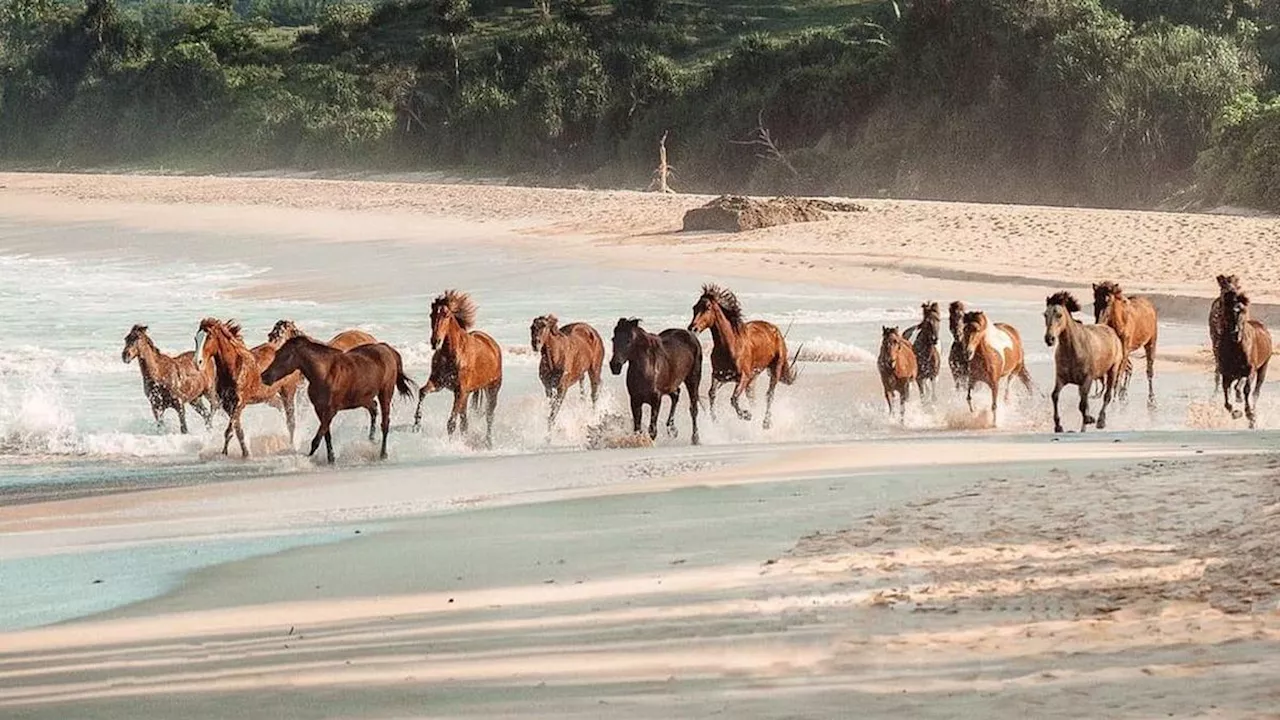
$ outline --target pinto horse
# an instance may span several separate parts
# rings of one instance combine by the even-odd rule
[[[377,408],[381,407],[381,424],[382,436],[380,458],[386,460],[392,398],[397,390],[404,396],[412,397],[414,388],[412,381],[404,374],[401,355],[385,343],[362,344],[346,352],[298,334],[285,342],[260,377],[261,384],[269,386],[298,371],[308,380],[307,393],[319,421],[319,426],[311,443],[309,455],[314,455],[323,437],[329,464],[334,462],[330,425],[337,411],[365,408],[370,414],[369,440],[373,441]]]
[[[693,317],[687,329],[694,334],[710,328],[713,340],[711,355],[712,375],[708,391],[708,407],[714,420],[715,395],[720,384],[731,382],[736,383],[730,401],[740,419],[751,420],[751,412],[740,407],[740,398],[743,392],[750,392],[756,376],[767,369],[769,377],[763,426],[767,430],[771,425],[771,407],[777,383],[792,385],[797,377],[794,367],[799,351],[789,360],[785,338],[774,324],[760,320],[744,322],[738,299],[732,291],[713,284],[703,285],[703,293],[693,307]]]
[[[1148,383],[1148,405],[1154,407],[1155,399],[1153,382],[1155,357],[1158,337],[1157,313],[1150,300],[1141,296],[1128,297],[1118,285],[1112,281],[1093,284],[1095,322],[1112,327],[1126,348],[1126,357],[1140,348],[1144,349],[1146,360],[1146,372]],[[1127,397],[1128,386],[1132,375],[1132,364],[1127,359],[1121,391],[1121,397]]]
[[[1081,432],[1095,422],[1098,429],[1105,429],[1107,407],[1111,401],[1118,377],[1124,367],[1126,356],[1123,345],[1114,329],[1104,324],[1085,325],[1072,316],[1082,308],[1075,297],[1066,292],[1058,292],[1046,299],[1045,322],[1045,344],[1054,348],[1055,382],[1052,397],[1055,433],[1063,432],[1058,403],[1061,390],[1065,385],[1074,384],[1079,388],[1079,408],[1082,418]],[[1104,392],[1102,406],[1096,419],[1089,414],[1089,391],[1098,379],[1104,382]]]
[[[929,389],[928,397],[936,400],[936,381],[939,374],[941,361],[938,347],[940,332],[940,308],[937,302],[926,302],[921,305],[922,318],[919,323],[907,329],[902,335],[906,340],[910,341],[916,358],[918,370],[916,380],[922,400],[926,397],[926,382]]]
[[[147,334],[148,326],[134,325],[126,336],[121,361],[128,363],[137,358],[141,374],[144,393],[149,401],[157,426],[163,428],[163,415],[166,409],[173,408],[178,415],[181,434],[189,433],[184,405],[189,404],[203,418],[206,428],[210,427],[214,410],[214,382],[213,367],[197,370],[194,360],[194,353],[190,351],[171,357],[159,351]]]
[[[569,388],[576,384],[585,391],[584,383],[589,379],[591,387],[591,400],[593,407],[597,403],[603,363],[604,349],[601,337],[593,327],[585,323],[573,323],[560,327],[555,315],[548,314],[534,319],[530,327],[531,349],[540,354],[539,376],[551,404],[548,419],[548,432],[550,432]]]
[[[961,389],[967,381],[968,365],[967,353],[962,339],[963,325],[963,319],[966,309],[965,304],[960,301],[952,301],[949,306],[949,327],[953,340],[949,350],[948,363],[957,390]]]
[[[918,364],[917,357],[912,345],[899,331],[898,327],[882,327],[882,342],[879,353],[877,364],[890,416],[894,412],[893,395],[898,394],[900,420],[905,422],[905,405],[908,399],[911,383],[918,380]]]
[[[1224,322],[1224,296],[1230,291],[1238,294],[1242,292],[1238,275],[1220,275],[1215,277],[1219,288],[1219,294],[1211,303],[1208,318],[1208,325],[1212,351],[1215,363],[1214,390],[1216,391],[1221,383],[1221,377],[1218,367],[1218,348],[1220,335]],[[1237,387],[1236,397],[1238,402],[1243,399]]]
[[[464,435],[468,430],[467,400],[479,408],[482,394],[485,402],[483,410],[487,422],[486,444],[491,446],[494,415],[502,382],[502,352],[496,341],[484,332],[473,330],[477,309],[469,295],[455,290],[448,290],[433,301],[431,308],[431,345],[434,351],[430,378],[420,389],[414,424],[415,431],[420,429],[422,406],[425,395],[444,389],[453,390],[454,400],[447,424],[448,433],[452,435],[460,423]]]
[[[225,323],[213,318],[204,318],[195,336],[194,362],[198,371],[211,364],[215,370],[215,389],[220,405],[230,418],[224,434],[223,454],[227,454],[233,431],[245,458],[249,453],[244,437],[241,416],[245,407],[252,404],[267,403],[280,407],[285,415],[291,446],[295,430],[294,404],[299,378],[286,377],[273,384],[263,384],[260,371],[274,360],[276,350],[269,345],[259,346],[250,351],[244,343],[239,325],[233,321]]]
[[[1243,399],[1250,429],[1256,427],[1256,402],[1266,375],[1273,349],[1272,337],[1264,325],[1259,321],[1251,319],[1249,315],[1249,297],[1234,290],[1229,290],[1222,295],[1222,316],[1217,338],[1217,368],[1221,378],[1225,409],[1235,418],[1240,418],[1240,412],[1233,408],[1230,397],[1232,384],[1243,381]]]
[[[1006,388],[1006,401],[1012,384],[1013,375],[1017,375],[1027,389],[1031,390],[1031,380],[1025,365],[1023,346],[1017,330],[1008,324],[1000,323],[991,324],[983,311],[971,311],[964,314],[961,337],[965,351],[967,364],[967,392],[966,397],[970,410],[973,411],[972,391],[975,385],[980,382],[987,384],[991,390],[992,425],[996,425],[999,383],[1002,378],[1009,378]]]
[[[701,345],[694,334],[686,329],[672,328],[655,335],[642,330],[639,318],[620,318],[615,327],[612,339],[613,353],[610,362],[611,374],[620,375],[625,364],[627,368],[626,382],[630,399],[634,433],[640,434],[644,404],[651,407],[649,437],[655,440],[662,396],[669,396],[673,402],[666,423],[669,436],[677,436],[674,416],[680,399],[682,383],[688,391],[692,429],[691,443],[699,444],[697,420],[699,399],[698,395],[702,372],[703,356]]]

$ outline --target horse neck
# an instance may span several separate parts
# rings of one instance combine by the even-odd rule
[[[163,359],[168,359],[155,346],[148,337],[137,343],[137,356],[140,370],[144,378],[150,379],[159,374]]]
[[[249,350],[243,344],[238,342],[229,334],[219,336],[214,354],[215,359],[225,370],[228,376],[232,378],[237,377],[243,365],[245,359],[243,354],[249,354]]]
[[[451,316],[445,321],[446,325],[444,329],[444,337],[441,344],[442,349],[447,348],[456,356],[461,352],[469,333],[461,325],[456,319]]]
[[[936,345],[939,338],[938,323],[930,321],[924,321],[918,327],[917,336],[917,342],[923,345]]]
[[[1082,343],[1085,331],[1083,323],[1068,314],[1064,322],[1064,326],[1058,337],[1058,342],[1067,349],[1074,350],[1079,347]]]
[[[715,320],[710,327],[714,345],[722,347],[737,355],[742,339],[742,335],[739,330],[729,319],[722,309],[716,306],[714,314]]]
[[[634,360],[645,357],[658,355],[658,350],[661,344],[661,339],[656,335],[651,334],[639,328],[633,336],[630,355],[634,366]]]
[[[567,352],[569,340],[568,336],[558,328],[547,333],[541,348],[541,356],[553,364],[557,364],[562,361]]]
[[[309,382],[314,378],[322,377],[326,374],[335,354],[340,352],[322,344],[308,340],[299,349],[294,351],[293,363],[294,369],[299,369]]]

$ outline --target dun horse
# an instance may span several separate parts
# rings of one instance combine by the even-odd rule
[[[330,424],[338,411],[365,408],[370,414],[369,440],[373,442],[377,408],[381,407],[381,424],[382,436],[380,458],[386,460],[392,398],[398,389],[402,396],[413,397],[413,382],[404,374],[401,355],[385,343],[362,344],[346,352],[297,334],[283,344],[272,361],[260,376],[261,383],[269,386],[296,372],[300,372],[308,380],[307,392],[319,421],[319,426],[311,443],[309,454],[314,456],[322,437],[325,441],[328,463],[334,462]]]
[[[350,329],[338,333],[325,344],[340,351],[346,351],[359,346],[379,342],[376,338],[367,332],[356,329]],[[292,320],[283,319],[277,321],[268,335],[268,342],[278,350],[289,340],[297,336],[307,337],[315,342],[320,342],[303,333]]]
[[[287,377],[273,384],[264,384],[261,379],[261,369],[269,365],[275,357],[275,350],[269,345],[259,346],[250,351],[243,342],[239,325],[233,321],[225,323],[213,318],[205,318],[200,324],[195,337],[195,363],[198,370],[212,364],[215,370],[215,389],[220,405],[230,418],[224,434],[223,454],[227,454],[233,431],[245,458],[249,453],[244,437],[241,416],[246,406],[265,402],[281,407],[285,415],[291,446],[295,430],[294,403],[299,379]]]
[[[680,399],[682,383],[688,391],[692,429],[691,443],[695,445],[699,443],[697,419],[703,356],[701,345],[694,334],[685,329],[671,328],[656,335],[643,331],[637,318],[620,318],[615,327],[612,339],[613,353],[610,362],[611,373],[620,375],[627,364],[626,382],[630,399],[634,433],[641,433],[643,405],[649,405],[651,409],[649,432],[650,438],[655,440],[662,396],[670,396],[672,404],[666,423],[669,434],[673,437],[677,435],[674,417]]]
[[[1095,322],[1113,327],[1125,347],[1126,356],[1143,347],[1146,357],[1146,372],[1148,383],[1148,404],[1154,407],[1155,399],[1153,382],[1155,357],[1158,335],[1157,313],[1149,299],[1141,296],[1127,297],[1115,282],[1104,282],[1093,285]],[[1121,395],[1126,396],[1132,373],[1132,365],[1127,359]]]
[[[1071,315],[1081,309],[1075,297],[1066,292],[1058,292],[1046,299],[1044,342],[1050,347],[1054,347],[1055,383],[1051,396],[1052,401],[1055,433],[1063,432],[1059,409],[1059,398],[1062,388],[1067,385],[1076,385],[1079,390],[1079,408],[1082,418],[1081,432],[1095,422],[1099,429],[1105,429],[1107,408],[1112,399],[1118,377],[1125,363],[1126,354],[1117,333],[1107,325],[1085,325]],[[1089,395],[1094,382],[1100,380],[1105,384],[1102,406],[1096,419],[1089,414]]]
[[[949,304],[949,327],[953,340],[949,350],[949,367],[957,390],[961,389],[967,383],[968,364],[967,353],[962,339],[963,327],[963,319],[966,309],[964,302],[954,301]]]
[[[905,406],[909,396],[909,390],[912,382],[916,382],[918,377],[918,364],[916,355],[911,343],[906,340],[897,327],[882,327],[882,340],[877,365],[881,379],[889,414],[894,412],[893,395],[898,394],[900,419],[905,422]]]
[[[502,356],[500,346],[487,334],[473,329],[477,310],[474,302],[467,294],[454,290],[448,290],[433,301],[431,308],[431,345],[434,351],[430,378],[420,389],[414,424],[415,431],[420,428],[423,399],[427,394],[444,389],[453,390],[454,399],[447,425],[448,434],[452,435],[460,423],[462,432],[467,433],[469,429],[467,403],[470,398],[474,407],[479,407],[483,396],[483,411],[487,421],[486,444],[491,445],[494,415],[502,382]]]
[[[1220,374],[1225,408],[1235,418],[1240,418],[1240,412],[1232,407],[1230,389],[1234,383],[1243,381],[1243,398],[1250,429],[1256,427],[1256,402],[1266,375],[1273,348],[1271,335],[1262,323],[1249,317],[1249,297],[1232,289],[1222,294],[1222,321],[1218,331],[1217,350],[1217,367]]]
[[[771,425],[771,407],[776,387],[779,382],[790,385],[796,380],[794,364],[799,354],[789,360],[784,336],[774,324],[759,320],[747,322],[743,320],[740,304],[734,292],[713,284],[703,285],[703,293],[693,307],[693,317],[687,329],[694,334],[710,328],[713,340],[711,355],[712,375],[708,391],[708,406],[713,418],[716,392],[720,384],[731,382],[736,383],[730,401],[740,419],[751,420],[751,413],[739,405],[742,392],[750,392],[756,376],[767,369],[769,377],[763,426],[767,430]]]
[[[1220,274],[1216,278],[1219,289],[1219,294],[1211,303],[1208,319],[1208,325],[1212,351],[1215,363],[1214,380],[1214,390],[1216,391],[1221,383],[1221,376],[1218,367],[1218,348],[1220,333],[1224,323],[1223,306],[1223,300],[1226,293],[1233,292],[1238,294],[1242,292],[1238,276]],[[1244,400],[1237,387],[1236,398],[1238,402]]]
[[[1000,323],[991,324],[985,314],[979,310],[964,313],[961,337],[967,361],[967,392],[966,397],[970,410],[973,410],[972,392],[975,385],[980,382],[987,384],[991,390],[992,425],[996,425],[998,393],[1000,380],[1007,377],[1006,394],[1007,401],[1013,378],[1016,374],[1027,389],[1031,391],[1031,380],[1025,365],[1023,346],[1017,330],[1008,324]]]
[[[936,381],[940,371],[940,355],[938,348],[940,329],[940,308],[937,302],[926,302],[921,305],[922,317],[920,323],[909,328],[902,334],[904,338],[911,342],[918,368],[916,380],[922,400],[926,397],[926,382],[929,389],[928,395],[929,399],[936,399]]]
[[[597,403],[603,363],[604,349],[602,339],[594,328],[585,323],[573,323],[560,327],[556,315],[545,315],[534,319],[530,327],[531,349],[540,354],[539,376],[551,404],[548,419],[548,432],[550,432],[569,388],[576,384],[585,391],[585,382],[589,379],[591,387],[591,401],[593,406]]]
[[[157,426],[163,428],[163,415],[166,409],[174,409],[178,415],[181,434],[189,433],[184,405],[189,404],[203,418],[206,428],[210,427],[214,410],[214,380],[212,366],[202,371],[197,369],[194,360],[194,353],[190,351],[171,357],[159,351],[147,334],[147,326],[135,324],[126,336],[121,361],[128,363],[137,358],[141,373],[144,393],[149,401]]]

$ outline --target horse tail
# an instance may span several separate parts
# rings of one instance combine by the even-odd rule
[[[416,385],[412,379],[404,373],[402,357],[399,353],[392,350],[396,361],[396,388],[401,395],[407,397],[414,397]]]
[[[481,412],[482,394],[480,391],[473,391],[470,396],[470,402],[471,410],[475,412]]]
[[[784,384],[789,386],[794,384],[799,375],[798,368],[798,359],[800,354],[803,349],[803,343],[797,349],[793,356],[789,360],[786,354],[782,354],[780,361],[781,365],[779,375],[779,380]]]

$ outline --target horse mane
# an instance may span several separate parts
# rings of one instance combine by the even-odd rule
[[[1095,300],[1113,297],[1123,296],[1123,290],[1118,284],[1112,281],[1105,281],[1094,285],[1094,290]]]
[[[922,304],[922,320],[927,323],[940,324],[941,319],[940,312],[940,305],[936,302],[928,302]]]
[[[735,294],[727,288],[714,284],[704,284],[702,298],[716,302],[721,309],[732,326],[736,328],[742,326],[742,311],[740,303]]]
[[[462,329],[468,330],[473,327],[476,319],[477,309],[475,303],[467,293],[451,289],[436,298],[433,304],[443,304],[457,320]]]
[[[1218,284],[1221,295],[1230,292],[1239,293],[1241,291],[1239,277],[1235,275],[1225,275],[1221,274],[1216,276],[1216,280]]]
[[[1046,298],[1046,306],[1052,306],[1056,305],[1064,307],[1070,313],[1080,312],[1081,306],[1075,297],[1067,291],[1060,291]]]
[[[964,325],[977,322],[985,317],[984,313],[981,311],[965,311],[962,317]]]
[[[146,334],[148,330],[148,326],[139,324],[134,324],[131,329],[130,334]]]

